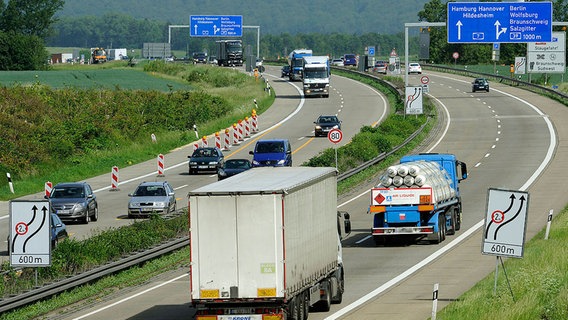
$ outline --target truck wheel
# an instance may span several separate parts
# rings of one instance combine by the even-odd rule
[[[307,304],[305,291],[303,292],[301,292],[298,296],[298,320],[306,320],[307,318],[306,304]]]
[[[445,217],[446,216],[442,215],[438,218],[440,219],[440,223],[439,224],[440,226],[441,238],[443,242],[446,238],[446,230],[447,232]]]
[[[320,297],[320,301],[319,301],[315,304],[314,305],[314,310],[318,311],[319,312],[327,312],[329,311],[331,307],[331,303],[330,280],[327,278],[321,282],[321,287],[325,293]]]
[[[458,212],[456,212],[456,231],[459,231],[461,228],[461,214],[458,210]]]
[[[336,287],[337,290],[336,295],[332,296],[331,301],[332,304],[340,304],[342,301],[342,297],[344,290],[344,281],[342,273],[342,269],[340,269],[332,276],[331,281],[332,286]]]
[[[290,301],[288,307],[288,311],[287,320],[302,320],[298,318],[299,312],[299,301],[298,296],[296,296]]]
[[[445,225],[445,221],[443,221],[443,217],[440,215],[438,219],[438,231],[436,234],[435,239],[431,240],[431,243],[435,244],[439,244],[440,243],[444,240],[443,235],[443,230]]]
[[[451,229],[449,230],[447,230],[447,235],[454,235],[456,232],[456,219],[457,219],[455,210],[452,210],[450,222]]]

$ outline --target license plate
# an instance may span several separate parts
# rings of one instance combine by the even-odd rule
[[[57,214],[69,214],[71,213],[70,210],[57,210]]]
[[[205,165],[201,165],[197,167],[200,169],[206,169],[209,167]]]

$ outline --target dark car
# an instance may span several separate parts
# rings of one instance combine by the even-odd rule
[[[483,78],[476,78],[472,83],[472,92],[475,92],[481,90],[488,92],[489,92],[489,83],[487,79]]]
[[[208,60],[207,54],[203,52],[193,53],[193,60],[194,64],[199,63],[206,64]]]
[[[314,130],[314,134],[316,137],[321,136],[325,136],[333,129],[341,129],[341,122],[336,115],[320,115],[316,121],[314,121],[315,126]]]
[[[345,54],[343,58],[344,62],[344,66],[357,66],[357,60],[358,60],[356,55],[354,54]]]
[[[177,204],[174,189],[168,182],[165,181],[161,182],[143,182],[135,189],[134,193],[127,195],[131,198],[128,204],[128,217],[132,218],[136,216],[148,216],[151,214],[167,214],[171,212],[175,212]]]
[[[253,155],[252,166],[257,167],[271,166],[275,167],[292,166],[292,155],[290,143],[288,139],[268,139],[264,140],[258,140],[253,151],[249,151],[249,154]]]
[[[199,173],[201,171],[216,171],[223,166],[224,160],[224,156],[222,152],[219,148],[215,147],[202,147],[196,149],[191,156],[188,156],[189,160],[189,174]]]
[[[281,77],[289,77],[290,71],[290,66],[288,65],[286,65],[282,67],[281,72]]]
[[[49,200],[52,212],[58,215],[61,220],[66,221],[80,221],[84,223],[98,220],[98,203],[90,185],[85,182],[70,182],[66,183],[60,183],[53,187],[49,197],[47,199]]]
[[[64,239],[68,238],[68,234],[66,226],[61,220],[55,213],[50,213],[50,218],[51,216],[50,222],[51,228],[50,232],[51,248],[53,249],[59,242],[64,240]],[[8,253],[10,253],[10,234],[7,240],[7,245]]]
[[[233,176],[249,169],[253,167],[251,163],[248,159],[230,159],[225,161],[224,165],[218,170],[218,180],[220,180]]]

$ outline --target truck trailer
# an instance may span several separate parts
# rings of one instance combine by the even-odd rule
[[[296,49],[291,52],[288,57],[288,65],[290,66],[289,77],[289,81],[298,81],[302,80],[303,64],[303,58],[305,57],[312,56],[312,50],[306,49]]]
[[[241,40],[220,40],[216,41],[217,45],[217,64],[220,66],[243,66],[243,48]]]
[[[371,203],[368,211],[373,214],[373,221],[372,234],[376,244],[381,245],[395,238],[402,238],[425,239],[433,243],[441,243],[447,235],[455,234],[461,227],[462,215],[462,206],[459,185],[460,181],[467,178],[467,167],[465,163],[457,160],[455,155],[449,154],[424,153],[422,154],[405,156],[400,160],[400,164],[387,168],[386,172],[379,179],[380,183],[371,190]]]
[[[304,96],[314,96],[329,97],[330,79],[330,67],[329,58],[326,56],[308,56],[303,58],[303,66],[302,64],[303,71],[302,75],[303,87]]]
[[[349,213],[337,211],[337,172],[335,168],[287,167],[280,168],[263,167],[251,169],[229,178],[212,183],[189,192],[190,246],[190,280],[191,304],[196,310],[196,319],[299,320],[307,319],[310,311],[329,311],[331,303],[341,303],[344,289],[344,273],[341,254],[341,237],[350,232]]]

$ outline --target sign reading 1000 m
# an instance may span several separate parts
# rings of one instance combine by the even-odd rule
[[[552,2],[541,2],[448,2],[447,32],[449,43],[521,43],[551,41],[552,35]]]

